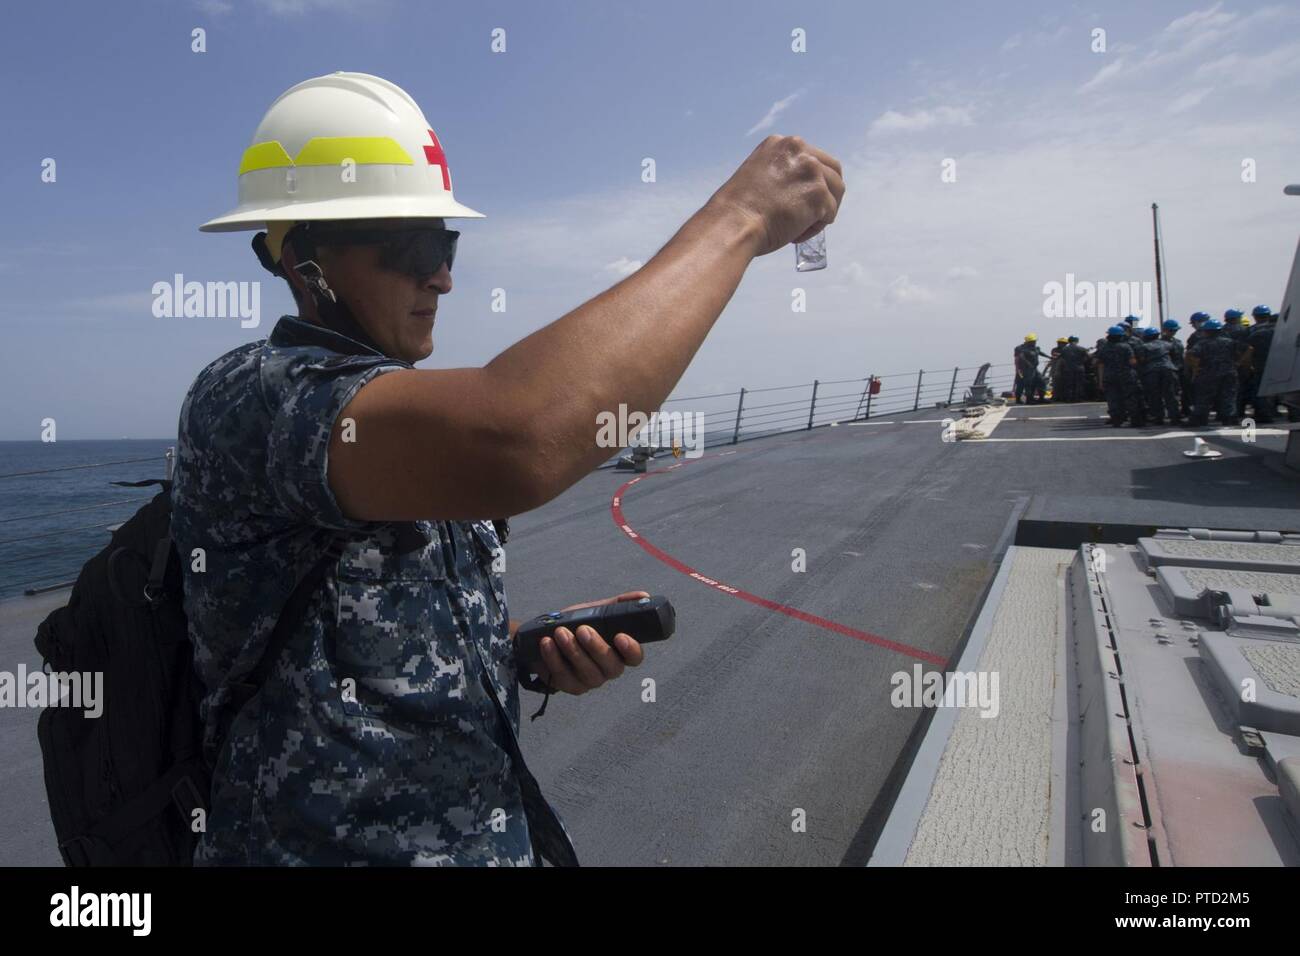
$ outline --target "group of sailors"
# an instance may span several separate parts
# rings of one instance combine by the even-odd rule
[[[1256,395],[1271,344],[1277,316],[1266,306],[1258,305],[1248,318],[1241,310],[1227,309],[1221,321],[1200,310],[1188,319],[1193,328],[1185,343],[1179,339],[1180,323],[1170,318],[1157,327],[1142,327],[1140,318],[1131,315],[1110,328],[1091,351],[1079,345],[1078,336],[1060,337],[1050,354],[1041,352],[1033,332],[1014,351],[1016,375],[1013,395],[1017,404],[1044,402],[1050,390],[1052,402],[1107,401],[1110,425],[1139,427],[1169,424],[1207,425],[1212,411],[1221,426],[1239,426],[1249,407],[1255,423],[1271,423],[1278,412],[1275,400]],[[1040,358],[1048,360],[1045,369],[1039,370]]]

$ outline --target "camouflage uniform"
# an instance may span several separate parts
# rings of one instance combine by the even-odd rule
[[[1237,424],[1238,377],[1236,363],[1247,346],[1225,333],[1206,335],[1188,350],[1188,355],[1195,356],[1199,363],[1194,379],[1195,399],[1192,415],[1193,424],[1207,425],[1211,407],[1215,408],[1220,424]]]
[[[1277,410],[1276,399],[1272,397],[1259,397],[1258,390],[1266,367],[1274,332],[1274,322],[1266,321],[1252,327],[1246,341],[1252,350],[1253,373],[1250,378],[1246,393],[1242,400],[1243,410],[1247,403],[1252,405],[1256,420],[1260,423],[1268,423],[1273,421]]]
[[[1183,413],[1186,417],[1191,415],[1193,402],[1195,394],[1195,388],[1192,369],[1185,359],[1186,355],[1191,352],[1194,346],[1208,337],[1199,329],[1194,328],[1184,344],[1184,360],[1182,381],[1183,405]]]
[[[1175,369],[1179,408],[1182,416],[1187,416],[1190,412],[1190,400],[1191,392],[1185,358],[1185,345],[1174,332],[1166,332],[1161,335],[1162,340],[1169,342],[1171,347],[1170,357]]]
[[[1139,363],[1139,375],[1148,418],[1156,424],[1162,424],[1166,417],[1172,422],[1180,418],[1177,390],[1177,372],[1172,358],[1173,348],[1169,340],[1157,338],[1140,343],[1135,348]]]
[[[1083,397],[1088,357],[1087,350],[1075,343],[1068,343],[1061,348],[1058,363],[1058,372],[1060,383],[1060,391],[1059,400],[1065,402],[1079,402]]]
[[[1133,346],[1125,340],[1114,342],[1106,341],[1097,351],[1096,360],[1102,371],[1102,388],[1108,408],[1111,425],[1120,425],[1127,419],[1137,426],[1145,424],[1140,387],[1136,371],[1129,363],[1134,358]]]
[[[1254,371],[1249,363],[1245,365],[1236,365],[1235,370],[1237,381],[1235,403],[1235,417],[1239,418],[1245,414],[1245,407],[1249,400],[1249,386]],[[1229,337],[1238,345],[1238,356],[1244,353],[1248,346],[1248,340],[1253,328],[1242,325],[1240,321],[1230,324],[1226,323],[1219,337]]]
[[[1013,354],[1015,363],[1016,378],[1013,390],[1016,402],[1020,402],[1022,394],[1030,404],[1042,400],[1045,384],[1038,368],[1038,359],[1045,356],[1035,343],[1024,343],[1015,347]]]
[[[185,604],[198,674],[204,686],[205,755],[215,764],[211,812],[194,859],[197,864],[285,865],[289,864],[534,865],[540,849],[572,848],[561,824],[523,765],[518,749],[519,693],[502,576],[492,568],[500,542],[491,521],[369,522],[344,517],[327,483],[326,454],[336,417],[365,383],[388,371],[412,367],[320,326],[285,316],[266,341],[235,348],[200,372],[181,411],[173,501],[173,537],[185,566]],[[217,753],[229,685],[254,667],[295,584],[339,537],[346,542],[265,684],[230,726],[229,743]],[[190,569],[193,548],[207,552],[203,574]]]

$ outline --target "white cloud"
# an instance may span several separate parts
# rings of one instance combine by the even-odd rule
[[[796,92],[772,104],[764,117],[747,131],[745,135],[749,136],[755,133],[772,127],[776,119],[800,94]]]
[[[1296,67],[1295,57],[1276,49],[1273,55],[1252,54],[1245,60],[1230,48],[1244,42],[1247,37],[1263,37],[1268,40],[1295,30],[1296,15],[1281,7],[1263,7],[1243,16],[1221,11],[1222,3],[1208,9],[1193,12],[1175,20],[1145,43],[1113,45],[1111,55],[1136,53],[1140,48],[1146,51],[1140,60],[1126,62],[1121,78],[1126,92],[1137,89],[1139,81],[1146,80],[1166,88],[1185,81],[1173,72],[1177,68],[1199,63],[1192,75],[1200,79],[1230,70],[1234,80],[1247,63],[1254,66],[1237,85],[1270,85],[1278,76],[1293,72]],[[1079,89],[1080,93],[1090,92],[1103,84],[1113,88],[1125,59],[1121,59],[1103,68]],[[1219,54],[1209,65],[1201,62],[1208,56]]]
[[[851,261],[843,267],[843,273],[850,282],[855,284],[862,285],[867,284],[868,278],[866,270],[859,261]]]
[[[345,10],[351,13],[363,12],[382,4],[384,0],[376,2],[369,0],[257,0],[258,5],[272,15],[284,17],[292,17],[325,10]]]
[[[1199,65],[1194,74],[1197,79],[1211,79],[1229,86],[1241,87],[1268,88],[1300,71],[1300,43],[1293,43],[1247,57],[1233,51],[1218,59]]]
[[[155,298],[151,292],[127,292],[123,293],[110,293],[68,300],[53,306],[56,311],[85,313],[90,312],[128,312],[142,310],[148,313]]]
[[[1237,53],[1231,53],[1225,56],[1209,62],[1203,63],[1196,68],[1194,75],[1198,78],[1228,80],[1233,73],[1242,68],[1244,61]]]
[[[1053,31],[1044,30],[1015,33],[1004,42],[1001,47],[1001,52],[1009,52],[1016,49],[1037,47],[1056,42],[1065,36],[1069,31],[1068,27],[1063,24]]]
[[[145,320],[153,322],[152,309],[155,297],[150,291],[137,292],[120,292],[73,298],[42,305],[42,311],[54,322],[89,323],[99,325],[121,321]]]
[[[1089,92],[1108,82],[1121,72],[1123,68],[1124,60],[1120,58],[1101,67],[1093,77],[1079,87],[1078,92],[1083,93]]]
[[[612,273],[622,278],[632,274],[642,267],[643,262],[639,260],[632,260],[622,256],[616,260],[607,264],[603,267],[603,271]]]
[[[970,109],[965,108],[942,106],[932,109],[924,109],[909,113],[902,113],[892,110],[887,111],[871,123],[870,133],[917,132],[939,126],[972,126],[973,122]]]
[[[1170,103],[1167,110],[1170,114],[1181,113],[1196,107],[1212,92],[1212,88],[1202,88],[1189,91],[1180,96]]]
[[[902,273],[889,284],[884,296],[885,303],[893,305],[913,305],[933,302],[935,298],[934,292],[912,281],[908,275]]]
[[[1236,162],[1223,162],[1224,143],[1249,143],[1260,169],[1285,170],[1300,148],[1285,83],[1251,96],[1224,83],[1142,73],[1132,52],[1123,55],[1134,82],[1083,100],[1068,95],[1080,80],[1058,74],[1026,87],[1018,77],[976,82],[966,73],[927,72],[901,94],[941,96],[950,107],[895,111],[897,131],[958,129],[972,119],[956,183],[941,183],[935,150],[926,138],[882,137],[869,119],[856,147],[835,149],[850,190],[828,239],[828,270],[796,277],[793,251],[785,248],[754,262],[676,391],[685,395],[945,365],[1001,361],[1031,327],[1046,341],[1074,333],[1090,344],[1108,320],[1043,320],[1043,285],[1072,273],[1081,281],[1152,281],[1150,203],[1160,202],[1174,315],[1278,298],[1297,242],[1291,204],[1274,186],[1241,184]],[[610,287],[621,268],[647,261],[734,170],[739,155],[671,183],[560,197],[471,228],[458,289],[444,302],[434,363],[460,365],[489,360],[503,348]],[[1282,46],[1243,32],[1224,44],[1221,54],[1250,51],[1245,64],[1276,61]],[[510,290],[510,311],[487,322],[471,321],[490,288]],[[806,286],[808,311],[790,320],[791,282]],[[895,321],[903,315],[927,330],[924,336],[900,336]],[[1205,90],[1197,109],[1167,112]],[[1137,36],[1136,49],[1154,40]]]
[[[1176,19],[1167,25],[1164,32],[1169,33],[1189,32],[1207,27],[1218,27],[1227,25],[1237,18],[1235,14],[1221,12],[1222,3],[1216,3],[1213,7],[1202,11],[1194,11]]]

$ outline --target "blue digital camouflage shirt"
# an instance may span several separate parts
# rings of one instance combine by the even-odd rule
[[[363,385],[385,372],[409,367],[317,325],[285,316],[266,341],[247,344],[220,357],[199,374],[181,409],[173,492],[173,538],[184,565],[185,604],[198,674],[207,691],[202,706],[209,760],[216,759],[211,812],[194,859],[197,864],[534,864],[519,785],[507,752],[518,731],[519,695],[502,576],[492,565],[500,544],[491,521],[443,521],[394,524],[351,520],[342,514],[327,482],[327,450],[335,419]],[[241,709],[218,760],[216,718],[230,692],[227,684],[255,667],[290,591],[340,532],[351,538],[307,606],[307,612],[260,693]],[[481,681],[486,672],[511,726],[504,727]],[[204,570],[193,570],[193,549],[203,549]]]
[[[1110,342],[1106,341],[1098,347],[1095,356],[1103,371],[1103,385],[1118,387],[1123,383],[1137,384],[1136,370],[1129,364],[1135,356],[1134,347],[1125,341]]]
[[[1193,347],[1188,350],[1188,354],[1196,356],[1199,362],[1198,376],[1214,377],[1235,373],[1236,363],[1247,348],[1246,344],[1238,339],[1230,336],[1223,331],[1216,335],[1209,335],[1202,338]]]

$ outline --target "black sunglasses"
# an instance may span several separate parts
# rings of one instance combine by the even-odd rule
[[[382,246],[379,263],[385,268],[417,278],[427,277],[439,271],[445,261],[449,271],[453,263],[460,232],[438,227],[416,227],[396,229],[356,228],[331,226],[323,228],[313,227],[309,233],[319,245],[378,245]]]

